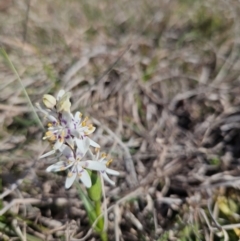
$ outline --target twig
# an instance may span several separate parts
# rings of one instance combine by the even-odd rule
[[[115,241],[119,241],[120,239],[120,231],[121,233],[119,226],[119,205],[116,204],[114,208],[114,225],[115,237]]]
[[[37,204],[42,203],[42,200],[37,199],[33,198],[27,198],[23,199],[15,199],[13,200],[9,203],[2,209],[0,211],[0,216],[4,214],[6,212],[13,206],[17,204]]]
[[[12,222],[12,226],[15,231],[19,237],[22,241],[27,241],[23,235],[21,230],[16,219],[15,218]]]
[[[215,220],[213,213],[212,215],[211,206],[211,200],[208,200],[207,205],[209,213],[213,221],[218,229],[221,229],[221,227],[218,223],[216,219]]]

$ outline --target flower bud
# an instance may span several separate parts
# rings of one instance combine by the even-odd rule
[[[53,109],[56,104],[56,100],[52,95],[46,94],[43,96],[43,102],[46,107],[50,109]]]
[[[57,108],[57,112],[61,112],[63,111],[70,112],[71,103],[70,100],[70,96],[71,96],[69,92],[67,92],[62,96],[61,96],[57,102],[56,106]]]

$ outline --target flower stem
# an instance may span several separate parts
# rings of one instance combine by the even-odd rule
[[[100,233],[101,231],[100,236],[102,241],[106,241],[108,240],[107,233],[104,229],[104,219],[105,218],[101,217],[98,222],[97,224],[97,228],[98,226],[99,230],[101,230]],[[95,206],[95,210],[97,217],[101,215],[102,214],[101,205],[101,201],[99,200],[94,202]]]

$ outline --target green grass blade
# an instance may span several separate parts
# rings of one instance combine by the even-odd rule
[[[7,53],[6,52],[3,48],[0,48],[0,52],[1,54],[4,58],[9,66],[16,76],[18,81],[19,82],[22,89],[32,110],[40,126],[43,130],[45,129],[33,105],[25,88],[17,71],[13,64],[9,58]]]

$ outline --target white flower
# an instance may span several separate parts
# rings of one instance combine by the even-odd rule
[[[82,115],[79,111],[75,113],[74,117],[72,117],[72,121],[70,126],[71,132],[72,134],[78,138],[83,137],[87,135],[88,135],[92,134],[95,130],[96,129],[92,124],[88,124],[87,126],[88,117],[84,117],[86,118],[82,121]]]
[[[76,112],[74,117],[71,112],[64,111],[57,114],[57,117],[54,116],[54,113],[43,110],[39,105],[38,108],[41,112],[45,114],[46,118],[49,120],[48,125],[48,130],[43,138],[49,140],[53,145],[53,150],[50,151],[41,156],[40,158],[43,158],[53,154],[60,149],[63,144],[66,143],[72,148],[74,148],[74,143],[78,144],[78,139],[83,139],[85,142],[86,140],[90,142],[90,146],[92,146],[96,148],[100,148],[99,144],[90,139],[87,135],[88,135],[94,132],[96,128],[91,125],[86,124],[88,117],[81,121],[81,116],[82,116],[80,112]]]
[[[61,146],[62,153],[66,158],[68,160],[64,161],[60,161],[55,164],[52,165],[47,168],[46,171],[51,172],[55,172],[62,171],[68,169],[69,169],[67,177],[65,184],[65,188],[67,188],[67,189],[71,187],[75,179],[78,177],[87,188],[89,188],[92,186],[91,179],[86,169],[97,171],[104,171],[105,167],[104,163],[103,163],[96,161],[91,160],[83,161],[82,160],[89,148],[90,144],[90,143],[89,139],[78,139],[78,145],[76,151],[74,151],[68,146],[64,144]]]
[[[55,153],[58,150],[60,150],[63,144],[66,143],[72,148],[74,148],[74,138],[71,134],[70,128],[69,127],[71,124],[71,113],[65,112],[58,114],[58,119],[57,121],[49,122],[48,125],[48,130],[43,138],[49,140],[49,142],[53,143],[53,150],[44,154],[40,158],[46,157],[50,155]]]
[[[93,161],[97,161],[102,164],[104,164],[104,169],[99,171],[102,176],[103,176],[104,180],[105,180],[112,185],[115,185],[115,182],[111,180],[108,176],[108,174],[118,176],[119,174],[119,172],[109,168],[107,167],[111,164],[112,160],[112,159],[107,160],[107,155],[104,153],[102,154],[100,158],[99,157],[100,153],[98,148],[96,155],[93,155],[90,150],[90,152],[93,157]]]
[[[98,144],[89,138],[88,137],[88,135],[92,134],[95,131],[96,127],[95,127],[91,124],[87,124],[88,117],[84,117],[86,118],[82,121],[82,115],[79,111],[75,113],[74,117],[72,117],[72,120],[70,124],[69,122],[69,130],[71,135],[75,137],[76,142],[77,146],[78,144],[77,140],[80,138],[80,139],[89,139],[90,143],[90,146],[97,148],[100,148],[99,144]]]

